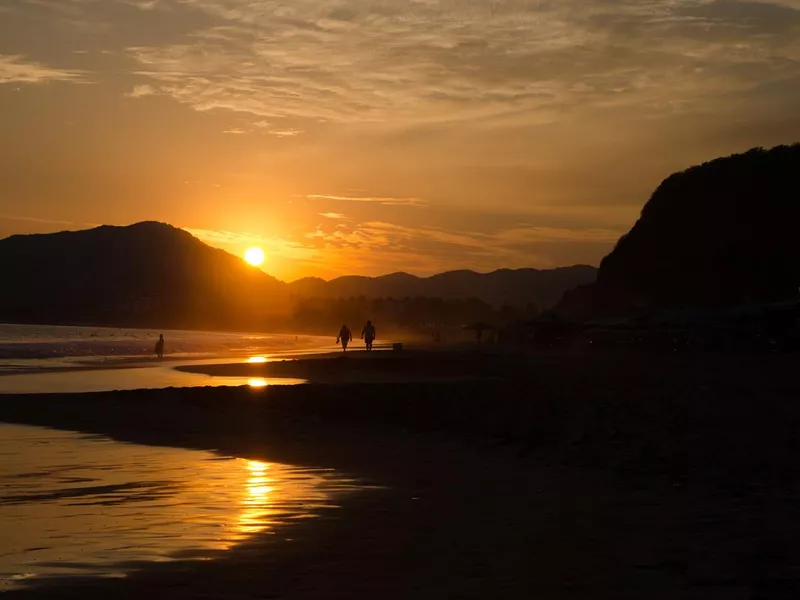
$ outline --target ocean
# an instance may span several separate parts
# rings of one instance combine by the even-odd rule
[[[139,358],[153,358],[155,344],[160,333],[165,336],[167,354],[172,357],[190,358],[288,352],[326,346],[333,347],[333,339],[328,337],[282,334],[195,331],[69,326],[20,325],[0,324],[0,368],[6,363],[23,359],[73,359],[94,360],[118,357]]]
[[[68,392],[72,393],[151,388],[238,385],[251,384],[258,387],[275,383],[292,384],[300,381],[215,377],[175,371],[175,367],[210,362],[216,363],[267,360],[290,356],[329,352],[337,349],[333,337],[300,335],[229,332],[217,332],[65,326],[17,325],[0,324],[0,394],[16,394]],[[153,349],[160,333],[165,337],[165,361],[156,361]]]

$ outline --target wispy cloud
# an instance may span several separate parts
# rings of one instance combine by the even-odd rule
[[[343,220],[347,218],[344,214],[333,212],[320,212],[319,215],[329,219],[338,220]]]
[[[61,69],[50,67],[38,62],[26,60],[22,55],[0,55],[0,84],[17,83],[36,84],[54,81],[69,82],[78,82],[85,81],[85,73],[77,70]]]
[[[762,65],[761,79],[794,76],[800,48],[793,38],[798,32],[800,13],[794,0],[756,2],[708,0],[622,0],[603,2],[592,0],[517,0],[456,2],[423,0],[362,2],[343,0],[333,5],[315,0],[276,0],[267,4],[243,0],[185,0],[173,8],[199,11],[216,20],[217,24],[197,32],[197,41],[129,49],[142,74],[155,82],[166,94],[199,110],[226,109],[260,116],[355,122],[445,122],[513,116],[517,120],[549,120],[564,111],[613,106],[633,106],[658,112],[691,108],[702,98],[752,85],[753,76],[742,65]]]
[[[351,196],[312,194],[305,197],[310,200],[323,200],[341,202],[371,203],[386,206],[408,206],[423,207],[428,205],[425,201],[417,198],[402,198],[375,196]]]
[[[328,256],[341,273],[368,271],[374,274],[387,271],[394,267],[423,274],[454,268],[547,267],[563,264],[552,259],[552,248],[574,245],[573,257],[569,262],[595,262],[587,259],[597,248],[611,246],[620,236],[621,230],[583,228],[532,227],[521,225],[484,231],[458,231],[441,227],[410,227],[383,221],[329,225],[321,224],[295,241],[314,249],[316,257]]]
[[[304,132],[300,130],[292,129],[275,129],[270,131],[269,129],[268,134],[280,138],[295,137],[303,134]]]
[[[214,246],[219,247],[235,252],[239,251],[249,246],[257,246],[263,249],[269,257],[280,257],[295,260],[307,260],[312,258],[315,252],[314,248],[308,247],[301,243],[286,237],[274,236],[267,236],[245,232],[234,232],[222,230],[215,230],[196,228],[183,228],[202,241]]]
[[[153,86],[146,84],[140,85],[135,85],[131,91],[125,94],[126,97],[135,98],[141,98],[157,94],[157,90]]]
[[[60,225],[75,225],[74,221],[56,220],[33,217],[16,215],[0,214],[0,219],[29,222],[45,224]]]
[[[152,11],[162,6],[167,3],[160,0],[122,0],[123,3],[130,5],[145,11]]]

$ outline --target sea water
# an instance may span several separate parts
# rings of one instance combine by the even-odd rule
[[[43,361],[51,361],[47,365],[67,365],[89,361],[130,358],[151,358],[160,333],[165,336],[167,355],[171,357],[190,358],[288,352],[325,347],[334,348],[332,337],[299,335],[235,332],[219,332],[118,328],[63,326],[18,325],[0,324],[0,370],[7,370],[26,366],[30,368],[41,368]],[[26,359],[33,362],[24,362],[20,359]]]
[[[332,338],[306,335],[133,329],[65,326],[9,325],[0,324],[0,394],[61,393],[75,393],[153,388],[242,385],[261,387],[274,384],[296,384],[301,380],[230,377],[218,377],[178,371],[174,368],[181,365],[275,359],[283,357],[329,352],[335,349]],[[166,361],[158,361],[152,352],[159,334],[164,334],[166,342]]]

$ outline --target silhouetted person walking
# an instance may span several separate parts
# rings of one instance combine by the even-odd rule
[[[155,348],[155,353],[160,361],[163,359],[165,341],[163,335],[164,334],[160,334],[159,339],[156,343]]]
[[[372,350],[373,343],[376,337],[376,332],[375,328],[369,320],[368,320],[361,333],[361,338],[365,340],[366,348],[368,352]]]
[[[341,343],[344,352],[346,352],[347,347],[349,343],[352,339],[352,334],[346,324],[342,326],[342,327],[336,340],[336,343]]]

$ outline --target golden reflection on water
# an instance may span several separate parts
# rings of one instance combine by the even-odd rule
[[[334,496],[359,488],[352,482],[329,471],[225,457],[206,452],[118,443],[107,438],[0,423],[0,592],[31,581],[74,575],[121,576],[128,570],[140,567],[143,562],[182,559],[206,559],[276,525],[315,515],[318,510],[330,506]]]
[[[239,531],[246,536],[263,531],[268,525],[270,494],[276,490],[269,485],[270,481],[268,476],[269,464],[258,461],[246,461],[246,467],[250,474],[246,484],[247,495],[242,503],[244,507],[239,517]]]
[[[247,380],[250,387],[257,388],[267,387],[269,385],[268,381],[262,378],[251,378]]]

